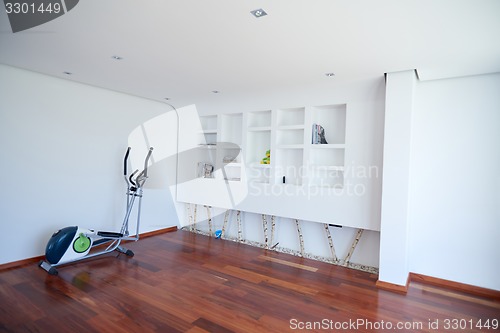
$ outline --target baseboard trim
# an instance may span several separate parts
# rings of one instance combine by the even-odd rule
[[[174,232],[178,230],[177,226],[172,226],[174,227],[170,227],[156,230],[144,233],[139,234],[139,239],[142,239],[158,235],[171,232]],[[134,240],[129,240],[131,241],[123,241],[123,243],[132,242],[134,242]]]
[[[174,232],[178,230],[178,228],[177,226],[173,226],[171,227],[165,228],[148,232],[141,234],[140,233],[140,238],[145,238],[171,232]]]
[[[6,270],[19,267],[22,266],[32,264],[39,261],[44,259],[45,256],[41,255],[42,256],[38,256],[17,261],[7,263],[3,264],[0,265],[0,271]]]
[[[3,264],[0,264],[0,271],[11,269],[26,265],[32,264],[44,259],[46,257],[43,255],[34,257],[20,260]],[[161,229],[139,234],[140,239],[146,238],[170,232],[174,232],[178,230],[177,226]]]
[[[406,285],[400,285],[387,282],[379,280],[377,280],[376,285],[377,288],[385,290],[402,294],[406,294],[408,290],[410,281],[410,275],[409,275],[406,282]]]
[[[495,290],[476,286],[457,282],[434,277],[428,276],[422,274],[414,273],[409,273],[410,279],[412,281],[435,286],[443,288],[451,289],[478,296],[485,297],[498,301],[500,301],[500,291]]]
[[[407,279],[406,285],[400,285],[378,280],[376,283],[376,287],[380,289],[402,294],[406,294],[409,288],[411,282],[416,282],[439,287],[445,289],[455,290],[469,294],[492,299],[496,301],[500,301],[500,291],[457,282],[410,272]]]

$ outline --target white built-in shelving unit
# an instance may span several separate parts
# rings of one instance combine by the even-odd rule
[[[195,152],[179,156],[179,180],[177,196],[179,201],[264,214],[359,227],[366,227],[365,222],[359,223],[345,219],[355,197],[351,196],[353,180],[349,179],[346,184],[346,152],[347,104],[333,104],[322,106],[306,106],[239,113],[208,115],[200,116],[201,129],[198,134],[197,148],[191,149],[186,143],[193,134],[188,121],[182,122],[185,126],[180,129],[180,139],[185,150]],[[324,137],[327,143],[313,143],[313,124],[320,125],[324,130]],[[205,173],[199,171],[202,163],[208,163],[214,166],[214,174],[207,178]],[[196,179],[189,180],[190,170],[196,170]],[[269,162],[263,160],[270,150]]]
[[[213,178],[229,181],[245,181],[266,184],[278,184],[298,186],[342,187],[344,178],[346,123],[346,104],[336,105],[290,108],[242,113],[200,116],[201,129],[199,133],[199,163],[211,163],[216,171]],[[312,144],[313,124],[321,125],[324,131],[327,144]],[[262,164],[267,151],[271,151],[270,164]]]

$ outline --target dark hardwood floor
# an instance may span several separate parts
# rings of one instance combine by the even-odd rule
[[[375,288],[377,276],[354,270],[182,231],[177,231],[143,239],[126,245],[136,253],[134,258],[113,255],[59,268],[59,276],[50,276],[34,264],[0,271],[0,332],[249,332],[327,331],[350,332],[468,332],[481,331],[477,326],[490,324],[490,328],[483,327],[482,331],[498,331],[494,326],[500,318],[500,301],[413,282],[406,296]]]

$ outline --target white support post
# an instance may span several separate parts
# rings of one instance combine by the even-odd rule
[[[298,219],[295,219],[296,224],[299,238],[300,246],[300,253],[303,258],[304,255],[304,242],[302,233],[299,221]]]
[[[225,237],[225,231],[227,227],[228,223],[228,221],[231,210],[226,210],[224,217],[223,228],[222,227],[221,238],[224,239]]]
[[[209,231],[209,232],[210,237],[213,233],[212,232],[213,227],[212,229],[212,223],[211,212],[210,210],[211,206],[205,206],[207,210],[207,216]]]
[[[267,221],[266,216],[265,214],[262,214],[263,229],[264,233],[264,239],[265,249],[268,249],[268,238],[267,233],[268,235],[268,225]]]
[[[269,244],[271,245],[271,249],[272,249],[274,245],[273,245],[275,229],[275,217],[273,214],[271,217],[271,231],[270,240]]]
[[[191,203],[187,203],[186,206],[187,212],[187,216],[188,220],[187,223],[189,227],[189,231],[192,232],[194,231],[193,226],[193,217],[191,213]]]
[[[400,72],[388,73],[386,79],[386,89],[383,162],[380,243],[379,281],[406,287],[410,270],[409,260],[410,194],[410,167],[414,100],[417,77],[414,70]]]
[[[197,217],[197,206],[199,205],[195,204],[194,205],[193,222],[193,231],[197,230],[196,229]]]
[[[351,257],[362,235],[363,231],[363,229],[358,229],[357,233],[355,238],[347,255],[344,260],[344,264],[346,267],[349,263]]]
[[[333,240],[329,229],[329,225],[326,223],[325,222],[324,226],[327,237],[332,255],[333,260],[336,261],[338,260],[334,247]]]
[[[242,232],[241,212],[241,211],[238,210],[237,212],[237,216],[238,232],[238,241],[241,242],[243,241]]]

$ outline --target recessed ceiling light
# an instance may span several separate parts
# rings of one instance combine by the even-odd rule
[[[329,72],[330,73],[326,73],[324,74],[328,77],[332,77],[335,76],[335,73]]]
[[[253,15],[257,18],[264,16],[268,15],[267,14],[262,8],[258,9],[257,9],[250,12]]]
[[[74,74],[72,72],[64,71],[63,74],[68,75],[68,76]]]
[[[166,100],[170,100],[171,99],[167,97],[163,98]]]
[[[213,90],[212,93],[217,94],[221,92],[217,90]]]
[[[114,55],[113,57],[112,55],[112,59],[117,60],[121,60],[124,58],[119,56]]]

